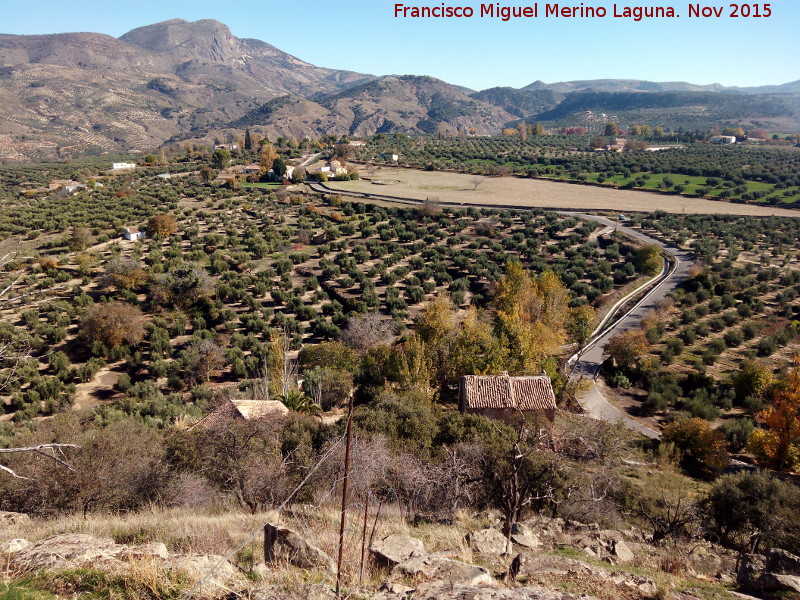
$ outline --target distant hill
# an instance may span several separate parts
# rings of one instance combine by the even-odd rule
[[[535,116],[536,121],[567,125],[572,124],[588,125],[616,121],[626,126],[633,124],[646,124],[671,128],[704,129],[713,127],[723,123],[734,123],[749,126],[767,127],[771,125],[791,129],[800,122],[800,96],[776,94],[738,94],[706,92],[663,92],[653,93],[627,92],[623,93],[584,91],[570,94],[556,107]]]
[[[541,81],[536,81],[522,88],[523,90],[540,91],[552,91],[562,93],[566,93],[589,90],[599,92],[668,92],[672,91],[685,92],[727,92],[753,94],[776,93],[800,93],[800,80],[780,85],[773,85],[752,87],[724,86],[717,83],[701,85],[684,82],[655,82],[642,80],[622,79],[597,79],[593,80],[580,80],[552,83],[548,84]]]

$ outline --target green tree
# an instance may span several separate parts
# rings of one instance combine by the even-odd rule
[[[284,176],[287,170],[284,160],[280,156],[275,158],[272,164],[272,169],[276,176],[276,177],[281,178]]]
[[[252,150],[253,147],[253,143],[251,134],[249,128],[246,128],[244,140],[244,148],[247,150]]]
[[[643,247],[637,250],[634,257],[634,263],[638,271],[646,275],[655,275],[661,271],[663,267],[663,260],[661,256],[661,250],[659,246],[652,244]]]
[[[230,162],[231,158],[230,151],[224,148],[217,148],[213,153],[211,157],[212,165],[215,168],[219,169],[223,169],[227,167]]]

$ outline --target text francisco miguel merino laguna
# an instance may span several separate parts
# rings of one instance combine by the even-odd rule
[[[568,5],[556,3],[535,3],[524,6],[505,6],[497,2],[482,4],[476,8],[469,6],[450,6],[445,4],[429,6],[411,6],[399,3],[394,4],[394,17],[405,18],[469,18],[474,17],[497,18],[503,21],[520,18],[604,18],[609,17],[626,18],[638,21],[647,18],[676,18],[681,16],[673,6],[625,6],[614,4],[611,8],[581,4],[575,5]],[[773,14],[769,3],[761,4],[729,4],[725,6],[709,6],[698,4],[688,4],[688,16],[702,18],[769,18]]]

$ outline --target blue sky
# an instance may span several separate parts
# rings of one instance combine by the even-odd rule
[[[622,78],[748,86],[783,83],[800,79],[797,41],[800,10],[799,0],[771,0],[772,18],[688,18],[688,2],[667,0],[624,0],[617,5],[673,6],[681,18],[634,21],[620,18],[590,19],[519,19],[506,22],[488,18],[456,19],[412,19],[394,18],[394,0],[241,0],[233,2],[198,0],[114,0],[30,0],[23,2],[3,1],[0,33],[26,34],[90,31],[118,36],[136,27],[176,17],[191,20],[212,17],[228,25],[236,36],[260,39],[313,64],[374,74],[425,74],[475,89],[502,86],[521,87],[539,79],[548,82],[582,79]],[[610,14],[614,3],[606,0],[584,0],[584,6],[605,6]],[[730,2],[700,1],[701,5],[723,7],[727,15]],[[406,5],[441,6],[440,2],[409,0]],[[446,4],[478,7],[480,3],[464,0]],[[500,1],[501,5],[529,6],[534,3]],[[563,4],[571,6],[581,5],[579,0]]]

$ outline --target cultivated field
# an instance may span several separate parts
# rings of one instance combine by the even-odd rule
[[[607,189],[599,187],[512,177],[484,177],[475,190],[474,175],[445,172],[430,172],[411,169],[381,168],[368,175],[369,179],[344,182],[332,181],[326,184],[335,189],[422,199],[430,198],[447,202],[493,205],[527,205],[533,207],[558,208],[582,210],[610,210],[624,212],[646,212],[661,210],[673,213],[800,217],[799,211],[777,207],[739,204],[637,191]],[[378,185],[379,180],[386,185]]]

